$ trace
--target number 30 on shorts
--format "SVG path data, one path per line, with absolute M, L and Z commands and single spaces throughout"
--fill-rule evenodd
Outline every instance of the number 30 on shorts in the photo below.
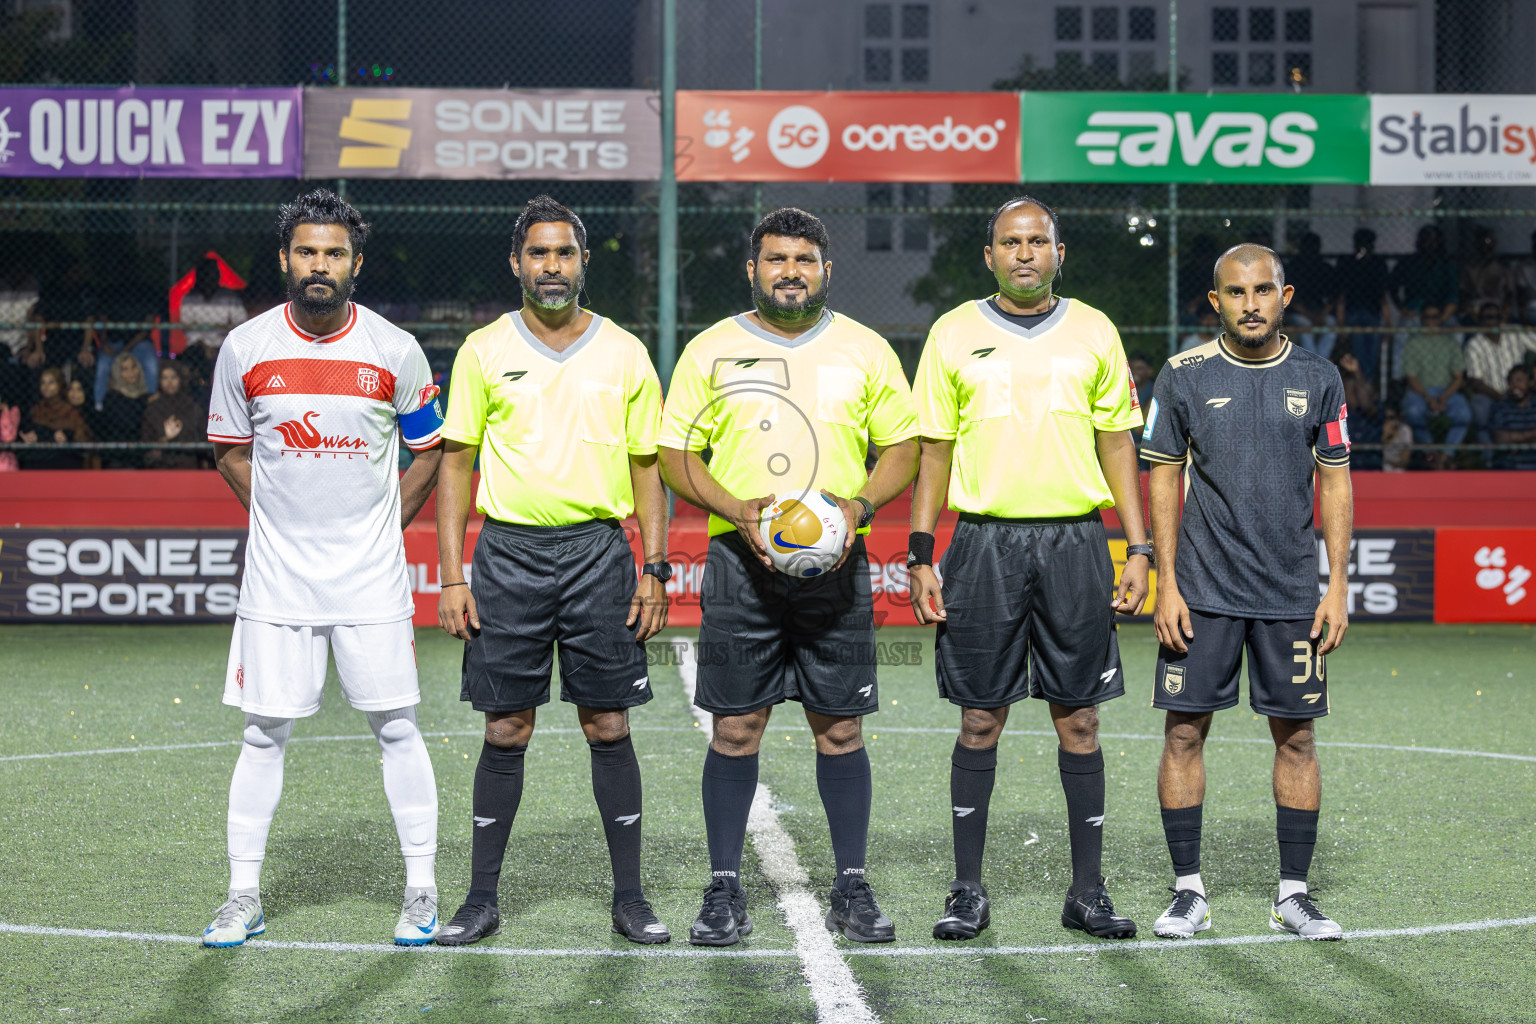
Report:
M 1304 684 L 1312 678 L 1315 665 L 1315 677 L 1318 682 L 1323 682 L 1325 675 L 1325 657 L 1320 654 L 1313 655 L 1316 647 L 1315 642 L 1300 640 L 1293 642 L 1293 647 L 1296 652 L 1293 659 L 1300 667 L 1299 673 L 1292 676 L 1291 683 L 1296 684 Z

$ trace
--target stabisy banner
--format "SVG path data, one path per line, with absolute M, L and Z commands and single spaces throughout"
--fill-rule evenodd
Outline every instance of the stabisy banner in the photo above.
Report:
M 1015 182 L 1019 180 L 1019 108 L 1015 93 L 712 91 L 679 91 L 676 106 L 676 173 L 679 181 L 782 181 Z
M 306 124 L 304 174 L 310 178 L 617 180 L 657 180 L 661 169 L 659 94 L 653 91 L 572 89 L 497 90 L 491 89 L 362 89 L 306 88 L 304 94 Z
M 295 88 L 175 88 L 153 87 L 91 88 L 55 87 L 0 87 L 0 177 L 53 178 L 163 177 L 168 178 L 297 178 L 301 175 L 302 135 L 301 89 Z

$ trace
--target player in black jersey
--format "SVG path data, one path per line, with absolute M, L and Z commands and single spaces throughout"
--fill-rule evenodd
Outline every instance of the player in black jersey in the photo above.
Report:
M 1157 791 L 1176 879 L 1171 907 L 1153 926 L 1160 937 L 1187 937 L 1210 927 L 1209 906 L 1198 866 L 1205 777 L 1202 752 L 1214 712 L 1237 705 L 1240 663 L 1247 648 L 1251 708 L 1267 717 L 1276 748 L 1273 777 L 1280 859 L 1279 892 L 1270 914 L 1270 927 L 1312 939 L 1338 939 L 1342 928 L 1319 911 L 1305 883 L 1315 847 L 1321 788 L 1312 722 L 1329 712 L 1324 656 L 1339 647 L 1347 627 L 1347 573 L 1352 517 L 1347 416 L 1339 374 L 1331 363 L 1290 343 L 1279 331 L 1284 307 L 1292 299 L 1278 255 L 1261 245 L 1239 245 L 1217 259 L 1210 300 L 1222 318 L 1223 332 L 1217 340 L 1174 356 L 1158 377 L 1146 421 L 1141 457 L 1151 462 L 1151 519 L 1158 565 L 1155 623 L 1160 645 L 1153 704 L 1167 712 Z M 1315 471 L 1331 577 L 1319 603 L 1313 517 Z M 1181 522 L 1181 474 L 1187 482 Z

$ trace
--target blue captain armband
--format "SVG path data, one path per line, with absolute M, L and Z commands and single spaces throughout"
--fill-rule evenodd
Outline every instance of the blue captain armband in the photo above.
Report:
M 417 411 L 398 415 L 398 422 L 406 444 L 414 450 L 424 450 L 439 443 L 444 419 L 438 387 L 423 389 L 424 395 L 431 395 Z

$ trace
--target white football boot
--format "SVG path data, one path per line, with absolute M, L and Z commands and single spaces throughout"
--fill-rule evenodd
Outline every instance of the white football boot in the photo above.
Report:
M 1174 897 L 1168 909 L 1153 924 L 1154 935 L 1167 938 L 1189 938 L 1212 927 L 1208 901 L 1204 895 L 1192 889 L 1173 890 Z
M 1342 927 L 1322 913 L 1317 907 L 1310 892 L 1301 892 L 1288 897 L 1273 904 L 1269 927 L 1275 931 L 1292 933 L 1310 940 L 1337 940 L 1342 938 Z
M 218 910 L 212 923 L 203 931 L 202 942 L 205 947 L 224 948 L 242 945 L 249 938 L 262 934 L 265 930 L 264 917 L 259 896 L 256 892 L 250 891 L 232 895 Z
M 437 914 L 438 894 L 435 888 L 411 888 L 407 887 L 403 908 L 394 930 L 394 944 L 405 946 L 417 946 L 431 944 L 438 933 L 440 927 Z

